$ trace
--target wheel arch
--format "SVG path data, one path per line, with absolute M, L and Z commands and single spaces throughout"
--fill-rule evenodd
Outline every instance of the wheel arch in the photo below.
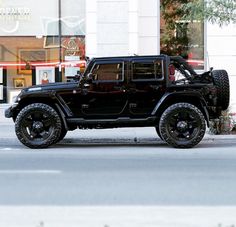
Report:
M 171 105 L 176 104 L 174 103 L 185 102 L 194 105 L 200 109 L 204 116 L 207 123 L 207 127 L 209 127 L 209 114 L 207 108 L 207 104 L 205 100 L 201 95 L 199 92 L 188 92 L 184 91 L 186 92 L 178 92 L 170 93 L 166 93 L 159 102 L 158 102 L 153 111 L 152 114 L 153 115 L 157 116 L 158 122 L 163 112 Z
M 55 96 L 45 95 L 43 96 L 28 96 L 24 98 L 24 97 L 20 100 L 13 114 L 13 120 L 15 121 L 16 118 L 20 111 L 25 107 L 31 104 L 36 103 L 41 103 L 46 104 L 55 109 L 59 115 L 66 130 L 67 129 L 68 131 L 68 126 L 66 121 L 66 117 L 71 116 L 72 114 L 69 108 L 65 104 L 61 102 L 60 98 L 59 98 Z

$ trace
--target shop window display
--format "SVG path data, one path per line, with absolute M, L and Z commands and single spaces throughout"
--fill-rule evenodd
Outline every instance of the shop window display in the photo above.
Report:
M 3 58 L 0 63 L 2 67 L 6 69 L 7 75 L 8 102 L 11 102 L 10 98 L 11 94 L 9 93 L 14 93 L 21 88 L 30 86 L 36 84 L 41 84 L 39 81 L 37 72 L 38 67 L 44 67 L 47 73 L 51 74 L 49 73 L 53 72 L 51 82 L 60 81 L 66 81 L 66 76 L 73 76 L 75 75 L 65 75 L 65 69 L 68 73 L 67 67 L 71 67 L 76 69 L 70 73 L 76 73 L 80 69 L 79 65 L 81 61 L 85 59 L 85 37 L 71 37 L 67 36 L 61 38 L 61 63 L 59 57 L 59 47 L 53 46 L 45 48 L 45 40 L 47 37 L 38 38 L 32 37 L 0 37 L 0 41 L 2 44 L 2 52 Z M 61 67 L 61 78 L 56 78 L 55 71 L 60 69 L 58 68 Z M 68 63 L 68 56 L 73 56 L 72 60 L 73 64 Z M 53 68 L 52 72 L 51 69 L 47 72 L 47 67 Z M 20 80 L 19 78 L 23 78 L 25 80 Z M 73 61 L 74 58 L 77 61 Z M 24 84 L 21 87 L 20 84 Z
M 37 84 L 53 83 L 54 82 L 67 81 L 67 76 L 75 76 L 78 70 L 83 70 L 85 55 L 85 0 L 55 1 L 49 1 L 43 0 L 39 2 L 25 0 L 21 0 L 21 8 L 17 3 L 6 1 L 2 2 L 1 6 L 0 21 L 0 68 L 4 69 L 6 79 L 3 84 L 0 80 L 0 102 L 7 102 L 11 103 L 13 98 L 19 93 L 22 88 Z M 3 87 L 7 88 L 7 92 L 3 92 Z M 3 14 L 6 10 L 9 14 Z M 45 10 L 45 5 L 47 5 L 47 10 Z

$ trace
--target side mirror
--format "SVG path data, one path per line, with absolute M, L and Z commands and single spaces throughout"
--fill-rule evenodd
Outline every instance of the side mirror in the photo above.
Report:
M 66 77 L 67 81 L 67 82 L 80 81 L 82 77 L 82 74 L 80 73 L 78 74 L 77 74 L 73 76 L 68 76 Z
M 78 74 L 74 76 L 74 81 L 79 81 L 81 78 L 81 74 Z
M 92 82 L 94 79 L 94 74 L 90 73 L 87 75 L 87 81 L 88 83 L 92 83 Z

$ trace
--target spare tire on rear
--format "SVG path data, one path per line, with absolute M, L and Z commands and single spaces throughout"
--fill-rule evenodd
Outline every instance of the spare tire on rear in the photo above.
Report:
M 214 83 L 217 88 L 217 105 L 220 106 L 221 106 L 222 110 L 226 110 L 228 108 L 230 100 L 230 89 L 228 73 L 224 70 L 214 70 L 212 71 L 213 81 Z

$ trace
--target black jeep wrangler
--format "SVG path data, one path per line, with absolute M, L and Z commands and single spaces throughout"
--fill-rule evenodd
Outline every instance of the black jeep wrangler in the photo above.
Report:
M 170 145 L 177 148 L 190 148 L 198 144 L 202 139 L 210 120 L 219 118 L 222 110 L 227 110 L 229 103 L 229 79 L 226 70 L 211 70 L 198 75 L 182 57 L 159 56 L 141 56 L 96 58 L 92 59 L 88 64 L 84 74 L 77 81 L 64 83 L 55 83 L 34 86 L 23 89 L 12 106 L 5 111 L 5 117 L 14 119 L 16 135 L 23 144 L 31 148 L 44 148 L 56 143 L 64 138 L 68 130 L 81 129 L 94 129 L 124 127 L 141 127 L 154 126 L 159 137 Z

